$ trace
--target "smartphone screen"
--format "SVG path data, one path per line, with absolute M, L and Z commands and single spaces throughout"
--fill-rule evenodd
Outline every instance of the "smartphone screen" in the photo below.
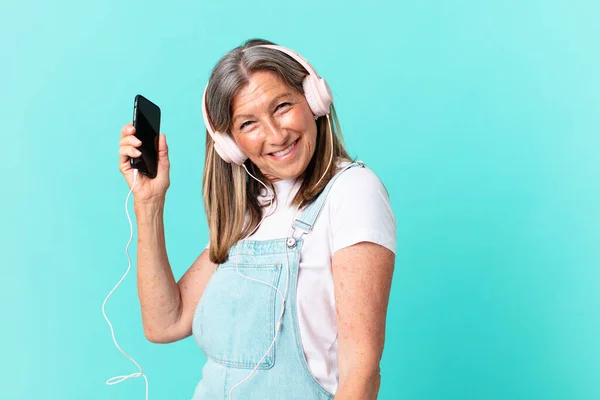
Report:
M 134 108 L 133 125 L 135 128 L 135 136 L 143 143 L 137 148 L 142 152 L 141 156 L 130 160 L 131 166 L 139 170 L 139 172 L 151 178 L 155 178 L 157 174 L 158 160 L 158 143 L 159 137 L 161 112 L 159 107 L 143 96 L 138 94 L 135 98 L 134 103 Z

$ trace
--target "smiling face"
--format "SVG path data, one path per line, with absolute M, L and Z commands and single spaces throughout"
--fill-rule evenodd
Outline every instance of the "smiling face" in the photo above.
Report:
M 284 179 L 296 178 L 304 172 L 314 153 L 316 146 L 317 125 L 313 115 L 303 94 L 289 87 L 277 74 L 267 71 L 258 71 L 250 74 L 249 83 L 241 88 L 233 98 L 231 131 L 235 141 L 241 149 L 269 180 L 273 182 Z

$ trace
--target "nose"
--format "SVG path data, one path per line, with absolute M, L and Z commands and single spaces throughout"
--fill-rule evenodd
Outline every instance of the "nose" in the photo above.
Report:
M 270 118 L 263 123 L 263 135 L 265 136 L 267 143 L 278 146 L 286 144 L 288 136 L 287 131 L 281 127 L 279 123 L 275 120 Z

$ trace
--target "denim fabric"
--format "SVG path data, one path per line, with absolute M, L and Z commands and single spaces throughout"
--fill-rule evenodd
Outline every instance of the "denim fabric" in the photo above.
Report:
M 195 311 L 192 328 L 195 340 L 206 356 L 207 361 L 202 370 L 202 378 L 196 388 L 192 400 L 228 400 L 231 388 L 246 378 L 258 364 L 257 368 L 250 378 L 233 390 L 231 399 L 258 400 L 320 400 L 333 399 L 333 395 L 323 388 L 309 370 L 303 350 L 296 307 L 296 292 L 299 264 L 304 235 L 309 234 L 320 213 L 330 189 L 337 177 L 347 169 L 365 164 L 353 163 L 344 168 L 332 179 L 324 190 L 293 224 L 294 232 L 291 237 L 264 241 L 242 240 L 231 248 L 226 262 L 218 266 L 208 283 Z M 270 351 L 264 356 L 273 340 L 282 307 L 282 297 L 273 287 L 240 276 L 237 271 L 242 275 L 268 283 L 278 288 L 285 295 L 286 281 L 288 289 L 280 331 Z

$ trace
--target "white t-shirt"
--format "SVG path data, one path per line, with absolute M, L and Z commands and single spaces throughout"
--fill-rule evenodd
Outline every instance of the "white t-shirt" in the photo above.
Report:
M 303 237 L 304 241 L 301 253 L 298 276 L 297 293 L 297 308 L 302 345 L 309 369 L 320 384 L 332 394 L 336 394 L 338 383 L 337 336 L 337 323 L 331 262 L 333 256 L 336 251 L 363 241 L 380 244 L 395 253 L 396 249 L 396 224 L 387 191 L 375 173 L 369 169 L 356 166 L 342 173 L 332 186 L 324 207 L 312 231 Z M 288 236 L 296 209 L 289 205 L 300 185 L 291 179 L 274 182 L 277 207 L 262 223 L 255 233 L 247 238 L 254 240 L 270 240 Z M 340 167 L 345 166 L 349 162 L 341 162 Z

